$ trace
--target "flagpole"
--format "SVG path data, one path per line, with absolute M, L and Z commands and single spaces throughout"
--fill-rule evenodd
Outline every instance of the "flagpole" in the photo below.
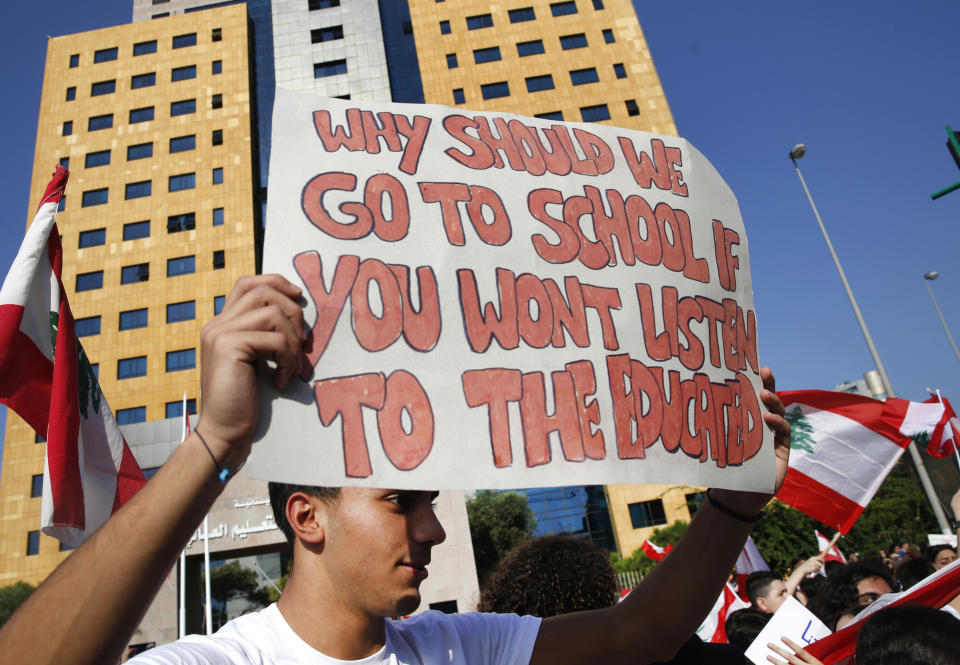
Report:
M 180 554 L 179 573 L 179 625 L 178 632 L 181 639 L 186 636 L 186 545 Z M 187 400 L 186 391 L 184 391 L 182 405 L 183 419 L 182 436 L 181 443 L 186 439 L 189 429 L 189 416 L 187 406 Z
M 208 518 L 205 514 L 204 519 L 204 549 L 205 593 L 205 611 L 206 635 L 212 634 L 212 614 L 211 593 L 210 570 L 208 527 Z
M 871 355 L 888 397 L 896 397 L 892 386 L 846 277 L 835 250 L 798 165 L 797 160 L 803 157 L 806 151 L 805 145 L 798 144 L 790 151 L 789 155 L 827 245 L 866 342 Z M 943 534 L 950 534 L 946 515 L 937 496 L 931 480 L 915 443 L 911 440 L 907 447 L 929 502 Z

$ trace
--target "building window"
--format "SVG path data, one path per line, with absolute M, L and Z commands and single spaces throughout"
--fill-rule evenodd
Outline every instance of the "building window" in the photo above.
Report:
M 152 142 L 148 143 L 138 144 L 128 146 L 127 151 L 127 160 L 129 161 L 152 157 L 153 153 L 153 147 Z
M 314 64 L 314 78 L 323 78 L 347 73 L 347 64 L 345 59 L 329 61 Z
M 124 425 L 133 424 L 146 421 L 146 407 L 143 406 L 124 409 L 119 409 L 116 414 L 116 418 L 118 425 Z
M 94 56 L 94 63 L 98 63 L 116 60 L 118 56 L 118 47 L 111 47 L 104 49 L 96 50 Z
M 213 253 L 213 269 L 216 270 L 225 268 L 225 250 L 215 250 Z
M 211 42 L 218 42 L 222 40 L 222 29 L 218 27 L 219 28 L 213 28 L 211 32 Z
M 111 150 L 104 150 L 88 153 L 85 156 L 85 160 L 84 164 L 85 168 L 92 168 L 110 164 Z
M 154 106 L 132 109 L 129 113 L 129 124 L 133 124 L 150 121 L 154 119 Z
M 622 79 L 628 77 L 623 63 L 614 63 L 613 68 L 617 79 Z
M 505 81 L 481 85 L 481 90 L 483 100 L 505 97 L 510 95 L 508 83 Z
M 225 296 L 222 295 L 214 297 L 214 315 L 218 315 L 222 310 L 225 304 Z
M 123 231 L 123 241 L 149 237 L 150 233 L 150 220 L 142 221 L 124 224 Z
M 196 188 L 195 187 L 195 173 L 188 173 L 184 174 L 181 174 L 169 176 L 168 183 L 168 191 L 173 192 Z
M 169 140 L 169 152 L 172 153 L 194 150 L 196 144 L 195 135 L 185 135 L 187 136 L 174 137 Z
M 441 34 L 450 34 L 451 32 L 450 22 L 447 20 L 441 20 L 439 24 Z
M 470 30 L 482 29 L 483 28 L 492 27 L 494 24 L 491 14 L 487 13 L 487 14 L 476 15 L 467 17 L 466 20 L 467 29 Z
M 42 497 L 43 481 L 43 474 L 37 474 L 32 476 L 31 487 L 31 497 Z
M 595 10 L 603 10 L 604 8 L 603 0 L 593 0 L 593 6 Z
M 631 99 L 629 100 L 625 100 L 625 105 L 627 110 L 628 116 L 637 116 L 640 114 L 640 110 L 636 101 L 636 100 Z
M 214 208 L 212 212 L 212 226 L 222 226 L 224 223 L 224 208 Z
M 214 146 L 218 146 L 223 144 L 223 129 L 217 129 L 212 131 L 211 136 L 211 144 Z
M 145 376 L 147 372 L 147 360 L 146 356 L 139 356 L 135 357 L 118 359 L 117 379 L 124 379 Z
M 63 542 L 59 542 L 59 551 L 70 551 L 74 549 L 75 549 L 75 547 L 68 545 Z
M 122 267 L 121 274 L 121 284 L 128 284 L 149 281 L 149 263 L 141 263 Z
M 166 324 L 192 320 L 195 320 L 195 301 L 191 300 L 166 305 Z
M 96 96 L 100 96 L 114 93 L 116 89 L 116 81 L 114 80 L 95 82 L 91 84 L 91 97 Z
M 453 89 L 453 98 L 455 104 L 461 104 L 465 103 L 465 94 L 463 88 Z
M 141 42 L 133 44 L 133 56 L 137 56 L 155 53 L 157 50 L 157 41 L 155 40 Z
M 95 131 L 112 128 L 113 124 L 113 114 L 105 114 L 103 115 L 95 116 L 88 118 L 88 131 Z
M 127 200 L 146 197 L 150 196 L 152 192 L 152 181 L 148 180 L 125 184 L 125 199 Z
M 222 94 L 217 94 L 212 95 L 211 100 L 211 105 L 213 109 L 219 109 L 223 107 Z
M 78 274 L 76 278 L 76 286 L 75 291 L 80 292 L 99 289 L 102 288 L 103 282 L 103 270 Z
M 223 167 L 217 167 L 212 170 L 212 184 L 214 185 L 223 184 Z
M 551 111 L 553 112 L 548 112 L 537 114 L 534 117 L 542 119 L 561 121 L 563 120 L 563 115 L 561 111 Z
M 553 16 L 556 17 L 567 15 L 576 14 L 577 10 L 576 4 L 574 0 L 567 0 L 567 1 L 551 3 L 550 7 Z
M 105 243 L 105 228 L 100 228 L 81 232 L 79 233 L 79 248 L 83 248 L 104 245 Z
M 72 134 L 72 125 L 73 125 L 72 121 L 64 121 L 62 127 L 62 136 L 68 136 Z
M 81 206 L 86 207 L 105 204 L 108 202 L 108 188 L 103 188 L 101 189 L 83 191 Z
M 171 402 L 167 402 L 165 406 L 165 418 L 179 418 L 183 416 L 183 399 Z M 192 415 L 196 413 L 196 399 L 190 398 L 186 400 L 187 404 L 187 412 Z
M 76 88 L 73 86 L 71 86 L 66 89 L 66 101 L 71 101 L 75 99 L 76 93 Z
M 93 372 L 95 378 L 99 379 L 99 363 L 91 363 L 91 368 Z
M 525 42 L 517 43 L 517 49 L 519 57 L 533 56 L 531 55 L 543 54 L 545 50 L 541 39 L 534 40 Z
M 528 77 L 525 80 L 528 93 L 554 89 L 555 87 L 552 75 L 547 74 L 538 76 Z
M 152 72 L 133 76 L 131 77 L 131 89 L 136 89 L 154 86 L 156 79 L 156 74 Z
M 123 311 L 119 313 L 119 330 L 123 331 L 127 330 L 147 327 L 148 323 L 148 308 L 142 308 L 133 310 Z
M 569 72 L 572 84 L 575 86 L 598 82 L 599 80 L 598 74 L 596 68 L 590 67 Z
M 174 82 L 196 78 L 196 65 L 190 65 L 181 67 L 173 68 L 171 72 L 171 81 Z
M 61 157 L 58 163 L 66 169 L 69 169 L 69 165 L 70 159 L 69 157 Z M 61 197 L 64 198 L 66 197 Z
M 604 29 L 602 32 L 605 43 L 614 43 L 615 41 L 614 35 L 612 29 Z
M 214 76 L 222 73 L 222 60 L 216 60 L 211 62 L 211 72 Z
M 57 211 L 61 213 L 64 209 L 65 211 L 66 203 L 66 195 L 62 195 L 58 204 Z
M 196 353 L 195 349 L 185 349 L 166 353 L 166 372 L 172 372 L 181 371 L 196 368 Z
M 628 504 L 628 509 L 632 525 L 634 529 L 644 528 L 663 524 L 667 523 L 662 500 L 658 499 L 648 501 Z
M 168 216 L 167 227 L 168 234 L 191 230 L 195 228 L 195 213 L 194 212 Z
M 35 443 L 42 443 L 46 441 L 44 437 L 40 435 L 35 433 Z
M 77 338 L 82 337 L 99 335 L 101 327 L 101 318 L 98 314 L 97 316 L 88 317 L 75 319 L 75 330 Z
M 308 10 L 310 11 L 329 8 L 340 6 L 340 0 L 308 0 Z
M 588 46 L 586 35 L 583 32 L 578 34 L 568 35 L 559 37 L 562 50 L 571 50 L 580 48 L 584 48 Z
M 706 500 L 706 496 L 704 492 L 697 492 L 693 493 L 689 493 L 685 494 L 685 500 L 691 519 L 693 517 L 701 506 Z
M 79 63 L 79 54 L 72 54 L 69 58 L 69 67 L 74 68 L 78 67 Z
M 27 532 L 26 556 L 36 555 L 39 553 L 40 531 L 37 530 Z
M 580 109 L 582 120 L 586 122 L 595 122 L 610 119 L 610 114 L 606 104 L 601 104 L 579 108 Z
M 446 62 L 448 69 L 458 68 L 458 59 L 456 53 L 450 53 L 446 55 Z
M 174 36 L 172 40 L 172 48 L 177 49 L 196 45 L 197 41 L 197 37 L 196 33 L 190 33 L 188 34 Z
M 184 100 L 173 102 L 171 103 L 170 112 L 171 117 L 182 115 L 195 113 L 196 109 L 196 99 L 190 99 L 188 100 Z
M 501 55 L 499 47 L 494 46 L 494 47 L 483 48 L 474 50 L 473 52 L 475 64 L 480 64 L 488 62 L 497 61 L 501 60 Z
M 533 7 L 525 7 L 523 8 L 513 9 L 508 11 L 508 16 L 511 23 L 517 23 L 535 20 L 535 12 Z
M 344 35 L 342 26 L 340 25 L 315 29 L 311 29 L 311 43 L 319 43 L 343 39 Z
M 195 271 L 195 255 L 187 256 L 168 259 L 167 264 L 167 277 L 180 276 L 178 275 L 193 274 Z

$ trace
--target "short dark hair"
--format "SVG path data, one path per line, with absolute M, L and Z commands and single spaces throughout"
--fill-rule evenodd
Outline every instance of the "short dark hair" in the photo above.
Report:
M 865 621 L 857 640 L 856 661 L 875 665 L 960 665 L 960 620 L 941 610 L 920 605 L 902 605 L 883 609 L 875 613 Z
M 758 571 L 750 574 L 747 578 L 745 584 L 745 592 L 752 606 L 757 609 L 757 599 L 767 595 L 773 582 L 782 579 L 770 570 L 765 571 Z
M 861 581 L 868 578 L 877 577 L 883 579 L 892 590 L 897 589 L 890 570 L 882 562 L 872 559 L 864 559 L 864 560 L 851 563 L 847 565 L 845 572 L 854 587 Z
M 270 501 L 276 523 L 292 548 L 295 537 L 286 517 L 286 505 L 292 494 L 300 492 L 318 498 L 325 502 L 332 503 L 337 501 L 340 496 L 340 487 L 326 487 L 299 485 L 274 482 L 268 482 L 268 489 Z
M 935 562 L 937 555 L 944 550 L 950 550 L 957 553 L 957 548 L 947 544 L 941 544 L 939 545 L 932 545 L 927 548 L 926 553 L 926 557 L 931 563 Z
M 751 607 L 732 612 L 725 621 L 725 631 L 728 643 L 733 645 L 745 652 L 773 616 L 770 614 Z

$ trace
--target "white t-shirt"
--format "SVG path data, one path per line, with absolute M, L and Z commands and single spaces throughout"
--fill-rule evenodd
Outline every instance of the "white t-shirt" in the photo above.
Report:
M 359 665 L 429 665 L 433 664 L 514 665 L 529 663 L 541 620 L 535 617 L 506 614 L 469 613 L 449 615 L 430 610 L 405 621 L 386 621 L 386 643 L 379 652 L 362 660 L 344 661 L 328 657 L 305 643 L 287 624 L 274 603 L 266 609 L 231 620 L 212 636 L 188 636 L 181 640 L 146 651 L 127 662 L 136 665 L 336 665 L 350 662 Z

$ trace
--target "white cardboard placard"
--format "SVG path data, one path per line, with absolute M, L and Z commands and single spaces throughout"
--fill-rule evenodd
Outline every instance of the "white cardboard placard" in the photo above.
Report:
M 793 597 L 788 596 L 784 602 L 745 652 L 745 657 L 757 665 L 769 665 L 768 654 L 780 658 L 767 645 L 771 643 L 790 651 L 780 639 L 786 637 L 803 647 L 807 646 L 832 633 L 814 614 Z

